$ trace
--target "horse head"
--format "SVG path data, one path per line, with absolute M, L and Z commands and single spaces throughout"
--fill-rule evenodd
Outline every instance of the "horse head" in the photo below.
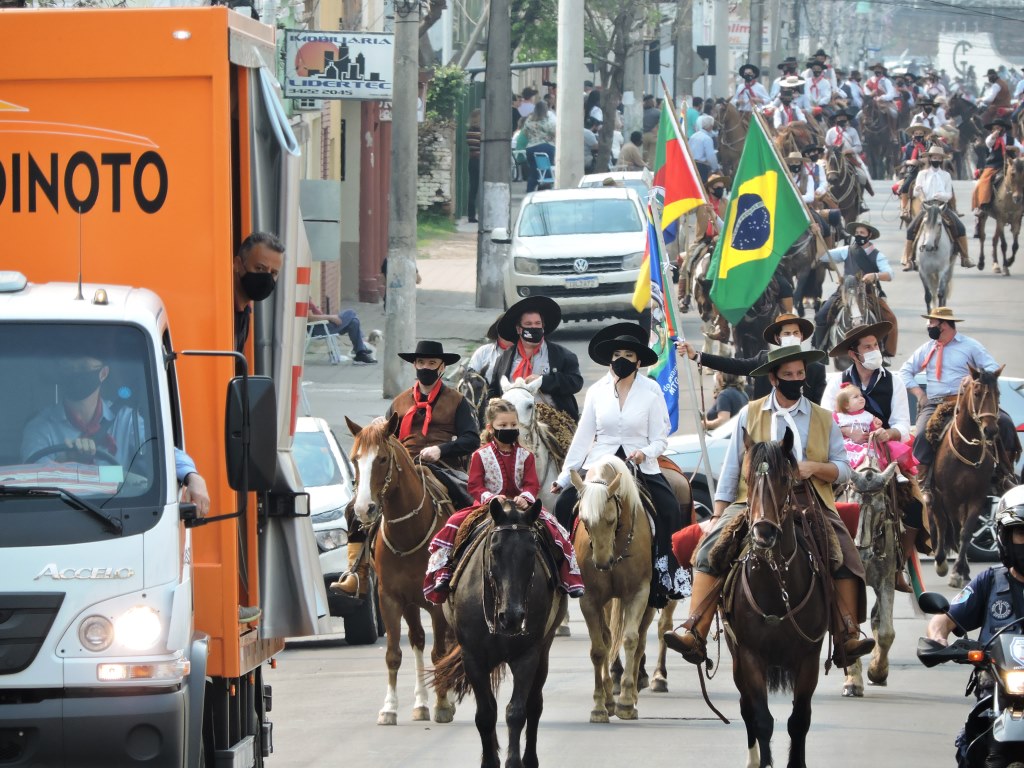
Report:
M 851 483 L 860 498 L 860 516 L 856 542 L 857 547 L 865 547 L 870 545 L 876 528 L 886 510 L 886 497 L 883 493 L 887 488 L 899 465 L 892 461 L 883 472 L 870 463 L 851 474 Z
M 489 535 L 485 559 L 485 578 L 493 599 L 493 627 L 498 634 L 511 635 L 521 634 L 525 629 L 530 591 L 535 569 L 538 549 L 538 537 L 535 525 L 542 509 L 539 498 L 526 510 L 519 510 L 511 500 L 492 498 L 488 507 L 494 526 Z
M 528 435 L 532 433 L 534 422 L 534 415 L 537 391 L 538 393 L 543 380 L 539 377 L 528 383 L 523 378 L 517 378 L 514 382 L 509 380 L 506 376 L 502 376 L 500 382 L 502 397 L 516 408 L 520 429 Z
M 363 428 L 346 417 L 348 428 L 355 439 L 350 457 L 355 467 L 357 484 L 354 505 L 355 514 L 363 525 L 367 525 L 378 515 L 386 497 L 397 486 L 394 475 L 397 469 L 396 462 L 401 454 L 411 463 L 407 450 L 394 436 L 399 423 L 398 414 L 394 414 L 388 419 L 378 418 Z
M 591 542 L 591 557 L 596 570 L 609 571 L 615 563 L 615 540 L 623 508 L 627 507 L 632 510 L 633 516 L 643 514 L 638 488 L 625 463 L 617 457 L 609 456 L 590 468 L 584 481 L 575 471 L 570 472 L 571 479 L 579 494 L 579 521 L 584 525 Z
M 782 440 L 754 443 L 745 429 L 743 435 L 745 448 L 743 472 L 746 482 L 748 500 L 747 517 L 750 529 L 750 538 L 755 549 L 770 550 L 781 540 L 783 529 L 792 510 L 791 493 L 796 480 L 797 463 L 792 452 L 794 437 L 792 431 L 787 427 Z
M 976 423 L 986 439 L 992 441 L 998 433 L 999 395 L 998 379 L 1006 365 L 993 372 L 978 370 L 969 364 L 969 377 L 965 377 L 960 389 L 960 400 L 966 399 L 968 412 L 972 420 Z
M 921 232 L 921 241 L 925 251 L 932 252 L 937 251 L 939 239 L 944 231 L 944 224 L 942 220 L 942 212 L 944 205 L 940 203 L 926 201 L 922 204 L 926 215 L 922 223 Z
M 1024 159 L 1017 157 L 1011 159 L 1008 157 L 1005 163 L 1004 174 L 1004 183 L 1011 194 L 1014 205 L 1021 205 L 1024 200 Z

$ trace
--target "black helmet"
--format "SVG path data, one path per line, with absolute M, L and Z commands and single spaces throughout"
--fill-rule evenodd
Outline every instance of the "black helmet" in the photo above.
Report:
M 1001 561 L 1007 567 L 1013 565 L 1010 548 L 1013 528 L 1024 527 L 1024 485 L 1018 485 L 1005 493 L 1000 500 L 995 515 L 997 545 Z

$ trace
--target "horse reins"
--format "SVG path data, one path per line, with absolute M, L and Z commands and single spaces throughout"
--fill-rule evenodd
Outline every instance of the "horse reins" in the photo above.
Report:
M 370 521 L 370 525 L 377 524 L 381 539 L 390 552 L 397 557 L 404 557 L 415 553 L 428 543 L 434 534 L 435 525 L 437 521 L 440 502 L 430 493 L 426 477 L 426 468 L 420 463 L 419 470 L 420 478 L 423 489 L 423 494 L 418 505 L 405 515 L 392 519 L 388 519 L 383 516 L 384 505 L 383 501 L 392 483 L 395 470 L 401 472 L 394 450 L 389 446 L 385 446 L 388 453 L 388 468 L 382 485 L 376 496 L 376 503 L 380 513 Z M 412 548 L 407 550 L 398 549 L 389 539 L 387 535 L 387 526 L 407 521 L 419 515 L 425 504 L 429 495 L 434 513 L 433 519 L 428 527 L 426 536 Z
M 631 514 L 631 519 L 630 526 L 622 553 L 610 561 L 608 568 L 609 571 L 618 563 L 629 557 L 629 549 L 633 541 L 635 533 L 635 525 L 638 515 L 635 509 Z M 617 540 L 621 527 L 622 510 L 623 509 L 620 497 L 616 494 L 612 494 L 608 497 L 614 502 L 616 509 L 616 522 L 615 535 Z M 594 484 L 603 486 L 607 489 L 608 483 L 602 480 L 588 480 L 584 484 Z M 578 514 L 579 499 L 577 500 L 576 510 Z M 642 507 L 640 512 L 643 513 Z
M 485 589 L 481 591 L 481 609 L 490 634 L 500 634 L 495 631 L 498 604 L 494 597 L 497 585 L 491 570 L 491 551 L 490 542 L 497 533 L 504 532 L 529 532 L 533 537 L 535 541 L 539 541 L 538 533 L 535 527 L 517 523 L 509 523 L 501 525 L 495 525 L 488 534 L 486 540 L 488 544 L 484 549 Z M 523 620 L 520 630 L 514 633 L 499 633 L 507 637 L 516 637 L 526 634 L 529 616 L 529 601 L 527 597 Z M 533 584 L 533 580 L 536 573 L 536 562 L 538 558 L 541 562 L 543 568 L 548 568 L 543 557 L 538 557 L 539 552 L 534 552 L 534 559 L 535 563 L 526 590 L 528 596 Z M 489 588 L 491 593 L 491 605 L 488 611 L 487 594 Z
M 980 438 L 967 438 L 962 432 L 958 424 L 958 418 L 960 411 L 960 400 L 967 382 L 961 384 L 955 404 L 951 425 L 947 433 L 947 443 L 954 456 L 962 463 L 973 468 L 979 468 L 990 454 L 995 458 L 994 441 L 985 437 L 982 420 L 987 417 L 998 419 L 998 413 L 986 412 L 979 413 L 975 410 L 973 395 L 970 399 L 968 414 L 977 427 Z M 981 455 L 977 461 L 972 461 L 961 454 L 957 449 L 953 437 L 954 431 L 959 439 L 968 446 L 981 448 Z M 990 397 L 988 385 L 978 385 L 985 388 L 981 398 L 983 403 Z

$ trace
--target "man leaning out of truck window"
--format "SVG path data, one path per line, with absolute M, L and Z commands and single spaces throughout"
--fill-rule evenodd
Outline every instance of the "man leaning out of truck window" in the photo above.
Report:
M 284 245 L 275 235 L 261 232 L 254 232 L 244 240 L 234 258 L 233 270 L 234 278 L 235 344 L 236 351 L 243 351 L 249 332 L 251 312 L 251 302 L 262 301 L 271 295 L 275 287 L 284 259 Z

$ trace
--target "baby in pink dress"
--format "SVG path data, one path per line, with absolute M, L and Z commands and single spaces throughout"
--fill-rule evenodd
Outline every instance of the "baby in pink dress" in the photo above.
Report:
M 862 465 L 869 456 L 874 456 L 883 470 L 892 461 L 896 461 L 906 474 L 916 474 L 916 461 L 913 457 L 911 446 L 896 440 L 885 441 L 880 455 L 869 440 L 865 439 L 866 435 L 883 426 L 882 420 L 865 410 L 866 401 L 861 389 L 849 383 L 844 383 L 836 396 L 834 418 L 842 432 L 850 466 L 855 469 Z

